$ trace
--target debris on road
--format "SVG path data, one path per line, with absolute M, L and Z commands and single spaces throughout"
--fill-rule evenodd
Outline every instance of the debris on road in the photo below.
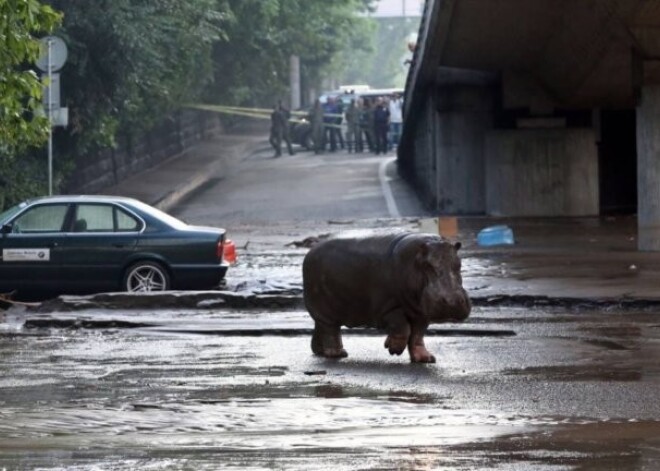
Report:
M 318 236 L 311 236 L 306 238 L 301 241 L 293 241 L 285 245 L 287 246 L 293 246 L 297 248 L 310 248 L 327 239 L 331 237 L 331 233 L 325 233 Z

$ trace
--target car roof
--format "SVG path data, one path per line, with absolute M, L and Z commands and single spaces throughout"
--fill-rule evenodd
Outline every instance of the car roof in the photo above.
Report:
M 139 201 L 135 199 L 121 196 L 103 195 L 56 195 L 52 196 L 44 196 L 32 198 L 25 201 L 28 203 L 44 202 L 61 203 L 86 202 L 116 202 L 135 203 Z
M 120 196 L 106 195 L 57 195 L 53 196 L 45 196 L 29 199 L 20 204 L 29 205 L 40 203 L 64 203 L 68 204 L 75 203 L 117 203 L 126 205 L 132 210 L 137 212 L 141 218 L 150 218 L 159 222 L 164 223 L 171 227 L 177 227 L 188 226 L 188 224 L 178 219 L 155 207 L 134 198 Z
M 396 94 L 401 96 L 403 93 L 403 89 L 397 88 L 390 88 L 386 89 L 379 89 L 357 90 L 353 93 L 347 92 L 331 92 L 321 96 L 323 102 L 327 101 L 327 97 L 331 97 L 342 100 L 343 104 L 350 104 L 351 100 L 355 99 L 364 98 L 384 97 L 388 97 Z

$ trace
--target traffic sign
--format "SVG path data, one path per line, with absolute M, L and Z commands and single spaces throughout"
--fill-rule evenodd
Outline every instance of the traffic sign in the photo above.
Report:
M 41 51 L 40 56 L 36 63 L 37 66 L 41 71 L 48 72 L 49 68 L 48 66 L 50 61 L 50 72 L 58 71 L 66 62 L 68 54 L 68 50 L 66 44 L 61 38 L 54 36 L 46 36 L 40 40 Z M 49 56 L 49 49 L 50 51 L 50 59 Z

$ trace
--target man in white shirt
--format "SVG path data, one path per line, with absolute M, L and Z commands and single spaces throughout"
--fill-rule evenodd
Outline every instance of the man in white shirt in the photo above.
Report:
M 394 94 L 389 101 L 390 123 L 390 134 L 389 132 L 390 140 L 389 145 L 390 149 L 395 148 L 398 146 L 401 134 L 402 122 L 402 101 L 399 94 Z

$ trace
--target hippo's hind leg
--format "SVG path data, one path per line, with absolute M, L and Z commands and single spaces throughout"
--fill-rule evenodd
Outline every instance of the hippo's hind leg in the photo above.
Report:
M 391 355 L 401 355 L 405 350 L 409 341 L 411 330 L 410 325 L 402 310 L 400 309 L 396 309 L 386 314 L 383 319 L 384 328 L 388 334 L 384 345 L 388 350 Z
M 313 354 L 329 358 L 343 358 L 348 356 L 346 350 L 344 349 L 339 325 L 333 326 L 329 326 L 316 321 L 312 337 L 311 346 Z

